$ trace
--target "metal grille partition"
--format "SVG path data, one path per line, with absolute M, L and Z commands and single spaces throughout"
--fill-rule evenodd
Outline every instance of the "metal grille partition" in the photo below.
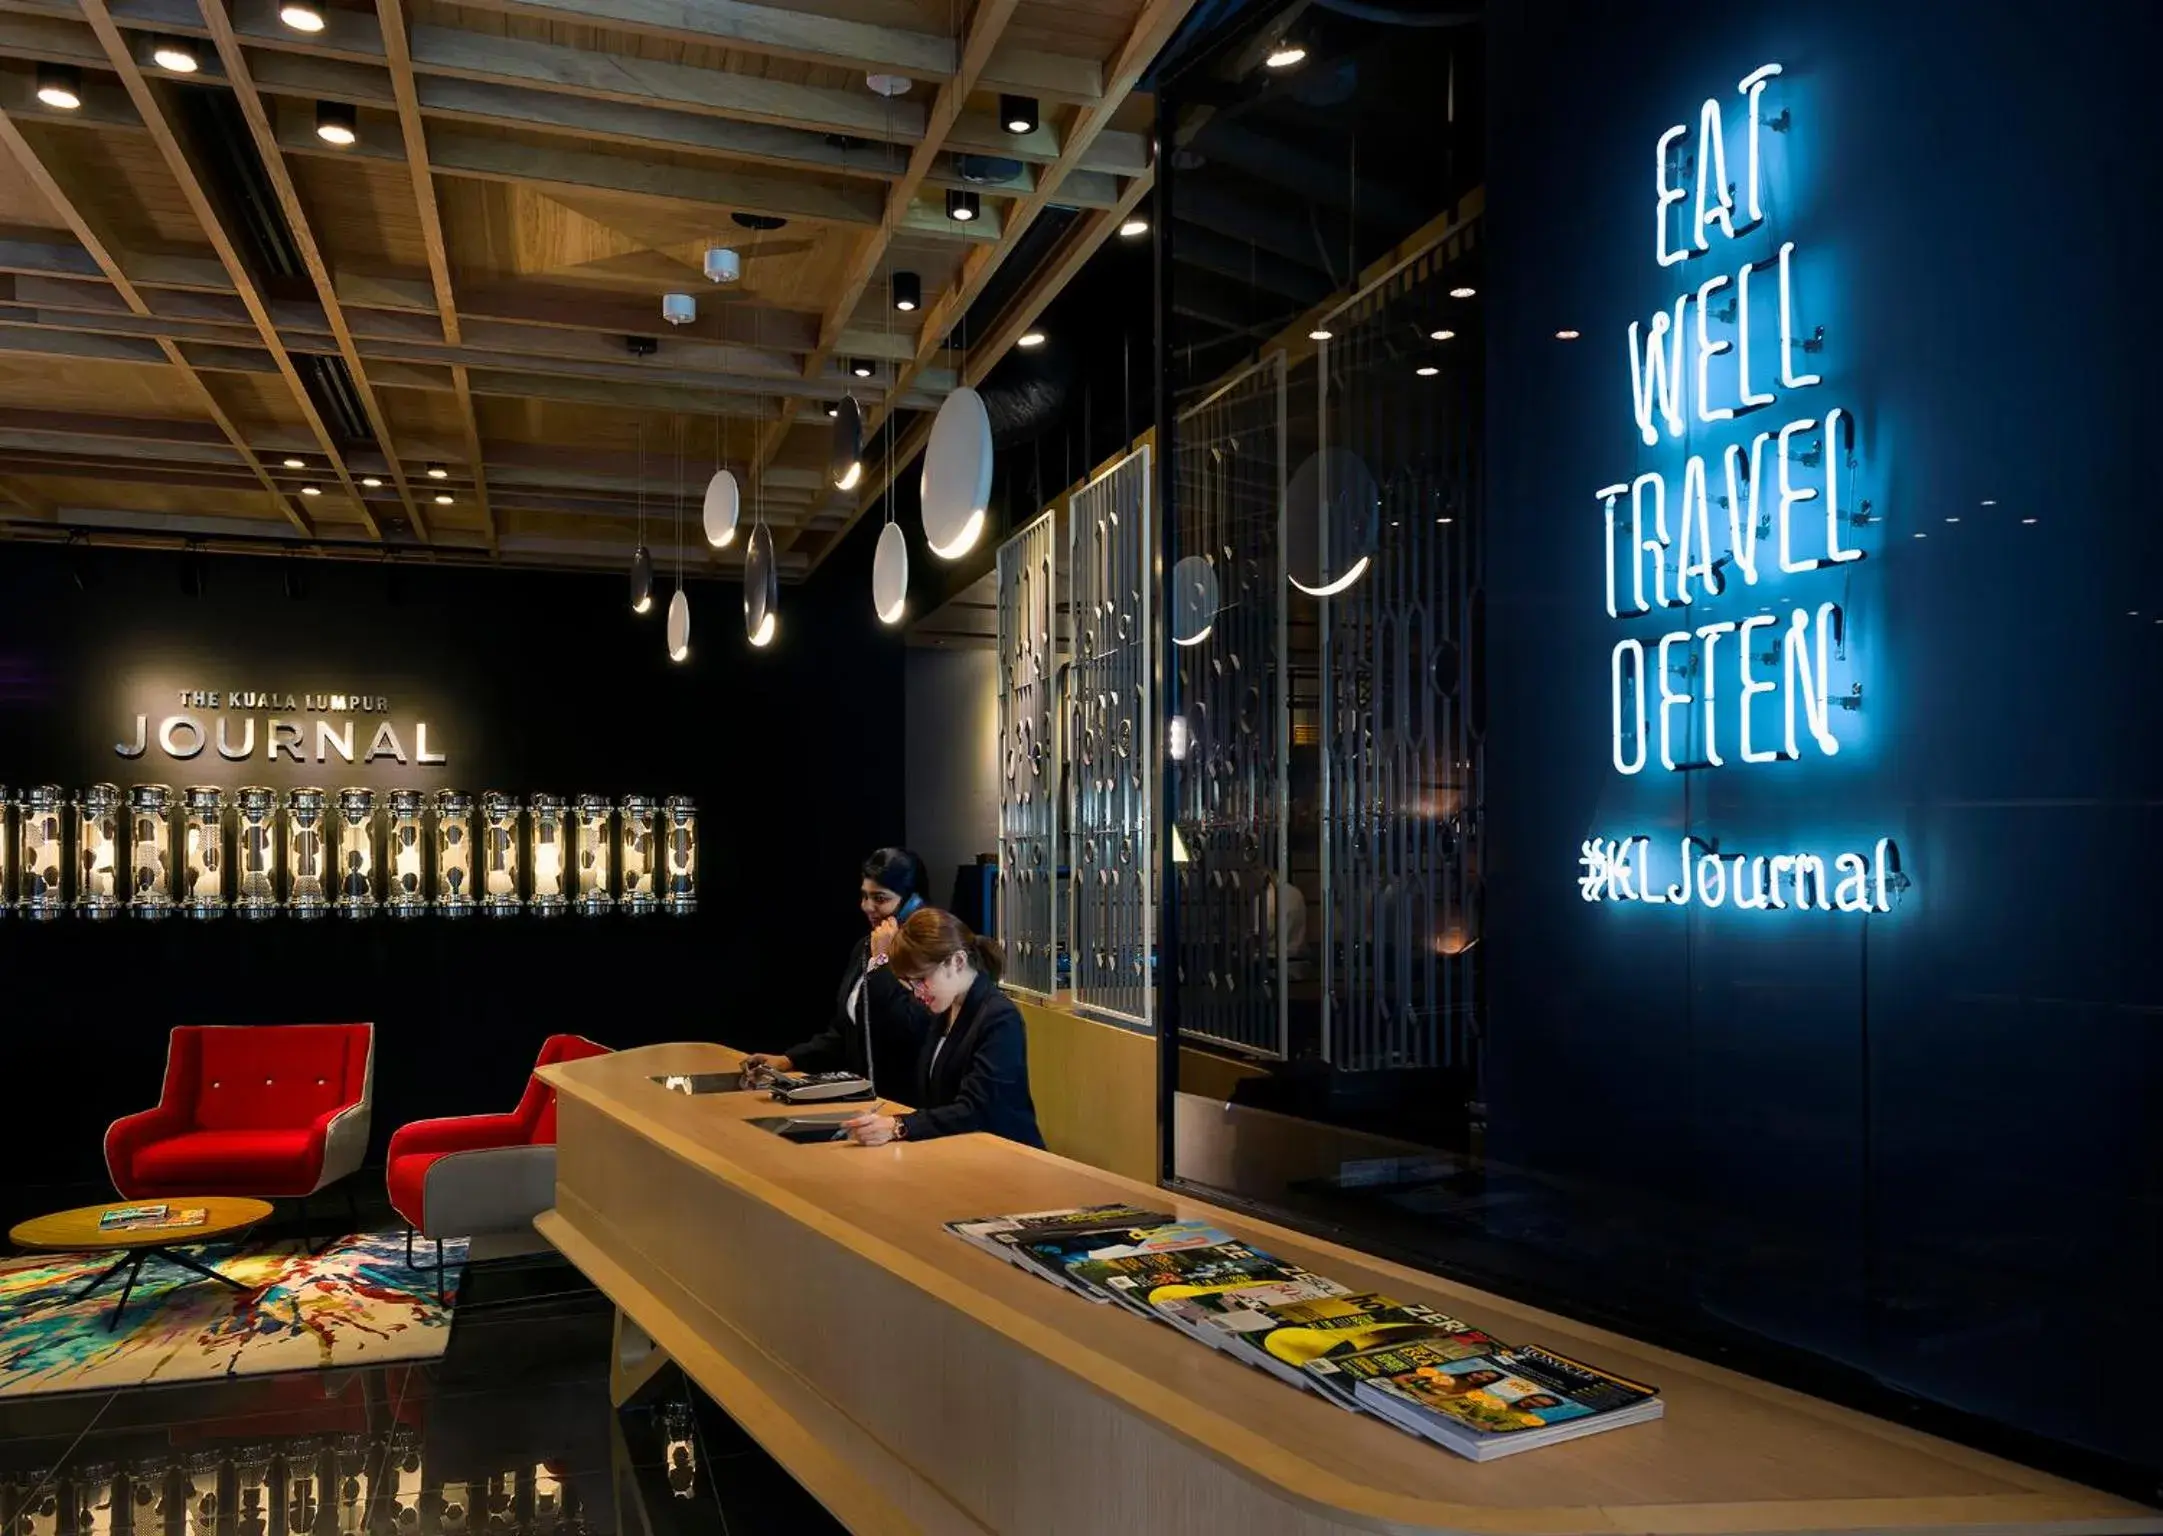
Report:
M 1472 307 L 1449 298 L 1451 262 L 1470 242 L 1462 226 L 1450 239 L 1376 281 L 1327 317 L 1319 364 L 1318 423 L 1330 540 L 1344 557 L 1332 568 L 1349 575 L 1354 552 L 1372 556 L 1363 576 L 1322 601 L 1322 795 L 1325 922 L 1322 1051 L 1327 1060 L 1351 1070 L 1476 1066 L 1477 945 L 1480 935 L 1481 704 L 1473 683 L 1483 600 L 1478 535 L 1481 352 Z
M 1151 535 L 1151 452 L 1146 446 L 1127 456 L 1073 494 L 1071 530 L 1075 654 L 1069 676 L 1069 742 L 1072 755 L 1071 978 L 1075 1008 L 1110 1021 L 1149 1028 L 1154 1018 L 1154 905 L 1151 634 L 1154 569 Z
M 995 558 L 999 628 L 999 750 L 1001 771 L 998 936 L 1008 956 L 1007 984 L 1013 989 L 1049 998 L 1058 989 L 1061 762 L 1058 733 L 1059 607 L 1057 597 L 1057 511 L 1053 508 L 1028 524 L 1000 547 Z
M 1282 894 L 1289 884 L 1285 835 L 1290 777 L 1284 541 L 1286 362 L 1280 351 L 1230 380 L 1179 417 L 1175 438 L 1177 557 L 1170 580 L 1175 701 L 1167 750 L 1176 776 L 1176 831 L 1172 873 L 1180 903 L 1177 964 L 1180 1034 L 1268 1058 L 1287 1055 L 1288 1005 Z

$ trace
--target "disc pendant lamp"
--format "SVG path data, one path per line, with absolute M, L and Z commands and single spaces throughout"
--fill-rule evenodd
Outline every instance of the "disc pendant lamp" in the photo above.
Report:
M 630 569 L 630 603 L 632 613 L 640 615 L 649 612 L 652 606 L 653 578 L 652 560 L 644 538 L 645 516 L 645 445 L 644 430 L 641 426 L 638 442 L 638 474 L 637 497 L 638 532 Z
M 778 581 L 772 537 L 769 527 L 761 520 L 754 526 L 747 543 L 744 583 L 744 608 L 746 635 L 753 647 L 765 647 L 773 639 L 778 620 Z
M 885 523 L 875 549 L 872 584 L 875 611 L 882 624 L 898 624 L 905 615 L 908 584 L 908 552 L 906 538 L 900 525 L 890 519 Z
M 932 553 L 944 560 L 959 559 L 975 545 L 983 529 L 992 485 L 993 453 L 988 414 L 979 393 L 966 385 L 951 392 L 936 415 L 926 450 L 920 483 L 923 528 Z
M 667 651 L 671 661 L 681 663 L 687 659 L 690 628 L 690 607 L 683 580 L 683 492 L 682 431 L 679 423 L 677 442 L 677 475 L 675 517 L 676 551 L 676 573 L 675 588 L 667 611 L 666 632 Z
M 850 394 L 843 399 L 833 420 L 828 468 L 829 479 L 838 491 L 855 490 L 863 476 L 863 415 L 857 400 Z
M 736 478 L 730 470 L 721 467 L 711 478 L 705 494 L 703 513 L 703 527 L 708 543 L 715 549 L 723 548 L 732 543 L 736 534 L 740 512 L 740 491 Z

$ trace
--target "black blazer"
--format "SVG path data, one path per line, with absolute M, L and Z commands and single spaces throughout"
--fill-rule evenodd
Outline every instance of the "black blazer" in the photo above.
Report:
M 933 1025 L 930 1014 L 883 965 L 871 972 L 856 1014 L 850 1012 L 850 995 L 863 975 L 871 941 L 868 932 L 855 948 L 842 975 L 829 1022 L 821 1032 L 786 1052 L 794 1070 L 805 1072 L 847 1071 L 872 1077 L 881 1092 L 904 1098 L 917 1081 L 922 1046 Z M 863 1046 L 865 1030 L 861 1012 L 868 1006 L 874 1071 L 867 1071 Z
M 934 1019 L 920 1050 L 915 1113 L 902 1117 L 907 1141 L 983 1131 L 1041 1149 L 1044 1145 L 1029 1090 L 1024 1023 L 1017 1009 L 989 976 L 979 972 L 940 1046 L 942 1021 Z

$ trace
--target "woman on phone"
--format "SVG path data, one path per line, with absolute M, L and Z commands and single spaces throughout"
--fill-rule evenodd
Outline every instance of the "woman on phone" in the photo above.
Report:
M 890 847 L 875 851 L 860 867 L 859 908 L 871 930 L 855 947 L 839 983 L 833 1013 L 824 1030 L 781 1054 L 756 1053 L 744 1058 L 744 1069 L 758 1081 L 776 1072 L 853 1072 L 897 1093 L 911 1084 L 931 1017 L 886 965 L 898 922 L 922 907 L 927 876 L 923 860 L 906 848 Z M 866 1036 L 870 1041 L 870 1059 L 866 1061 Z
M 1004 956 L 997 942 L 974 934 L 949 912 L 923 907 L 902 922 L 888 949 L 888 968 L 910 991 L 931 1017 L 910 1096 L 915 1112 L 899 1116 L 873 1112 L 848 1119 L 843 1126 L 852 1140 L 868 1146 L 984 1131 L 1039 1148 L 1044 1146 L 1029 1090 L 1024 1023 L 1016 1007 L 997 987 Z

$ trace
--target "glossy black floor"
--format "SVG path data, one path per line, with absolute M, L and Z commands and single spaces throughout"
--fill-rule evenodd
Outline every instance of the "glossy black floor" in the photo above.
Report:
M 443 1359 L 429 1363 L 0 1401 L 0 1531 L 12 1536 L 577 1536 L 818 1536 L 843 1529 L 742 1431 L 671 1368 L 620 1414 L 608 1403 L 607 1378 L 612 1312 L 599 1295 L 581 1290 L 564 1297 L 461 1311 Z

